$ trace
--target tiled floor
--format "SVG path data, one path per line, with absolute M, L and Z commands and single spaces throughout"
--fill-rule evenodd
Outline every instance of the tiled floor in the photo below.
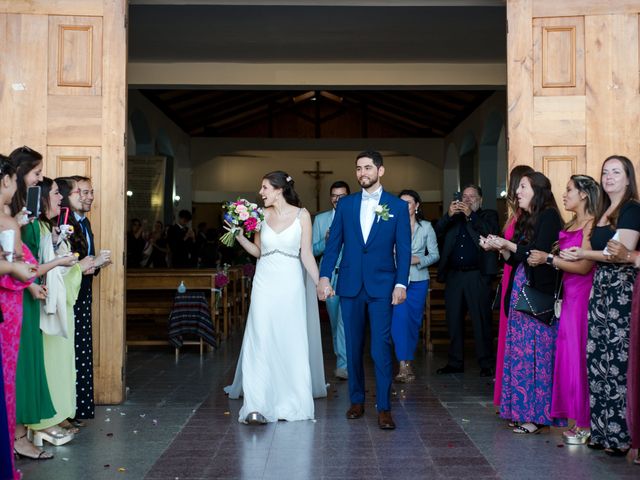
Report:
M 346 382 L 331 383 L 329 398 L 316 401 L 316 421 L 279 423 L 256 427 L 239 424 L 236 415 L 242 403 L 225 398 L 221 388 L 232 379 L 239 343 L 237 338 L 201 360 L 194 350 L 188 351 L 174 364 L 172 351 L 129 352 L 127 369 L 128 399 L 122 406 L 98 407 L 97 416 L 69 445 L 50 449 L 57 458 L 44 462 L 18 462 L 27 479 L 207 479 L 212 478 L 272 479 L 342 478 L 346 479 L 491 478 L 516 479 L 570 478 L 584 480 L 591 479 L 640 478 L 640 467 L 631 465 L 624 459 L 614 459 L 582 447 L 563 447 L 559 430 L 532 436 L 515 436 L 493 411 L 491 382 L 480 378 L 473 364 L 473 352 L 468 352 L 468 371 L 463 375 L 438 376 L 433 372 L 446 360 L 445 352 L 439 351 L 433 356 L 420 352 L 416 360 L 418 381 L 408 387 L 397 385 L 392 410 L 398 427 L 395 431 L 382 431 L 377 428 L 373 397 L 369 399 L 365 418 L 349 421 L 343 416 L 349 404 Z M 330 348 L 326 353 L 327 372 L 331 372 L 332 357 Z M 372 378 L 372 364 L 368 363 L 368 378 Z

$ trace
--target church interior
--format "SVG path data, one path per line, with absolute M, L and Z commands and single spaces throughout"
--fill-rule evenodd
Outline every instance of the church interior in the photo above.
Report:
M 483 206 L 499 212 L 501 225 L 505 220 L 508 169 L 507 12 L 506 0 L 400 1 L 287 1 L 129 0 L 127 17 L 126 166 L 126 225 L 135 217 L 149 229 L 157 220 L 171 226 L 182 209 L 193 213 L 192 224 L 221 229 L 223 203 L 241 197 L 257 202 L 261 176 L 273 170 L 285 170 L 295 181 L 295 187 L 311 216 L 330 208 L 329 185 L 341 179 L 357 190 L 354 166 L 357 153 L 371 148 L 382 152 L 385 164 L 384 189 L 394 194 L 408 188 L 420 193 L 423 216 L 433 223 L 444 214 L 455 193 L 471 183 L 483 187 Z M 96 416 L 72 443 L 54 448 L 55 458 L 48 462 L 17 461 L 25 479 L 75 478 L 196 479 L 388 479 L 445 478 L 503 479 L 552 478 L 638 478 L 638 467 L 596 455 L 581 446 L 563 446 L 561 428 L 539 435 L 514 436 L 495 412 L 492 379 L 479 377 L 471 332 L 467 332 L 465 351 L 469 367 L 463 375 L 437 375 L 435 371 L 447 361 L 447 347 L 442 288 L 434 282 L 423 329 L 415 360 L 416 382 L 392 386 L 392 405 L 398 428 L 392 432 L 378 431 L 373 414 L 355 422 L 343 418 L 350 401 L 347 382 L 327 377 L 329 397 L 315 401 L 316 420 L 305 422 L 278 422 L 256 427 L 237 423 L 241 401 L 228 399 L 222 389 L 233 380 L 252 286 L 239 259 L 235 268 L 223 259 L 187 288 L 206 291 L 216 332 L 215 349 L 195 340 L 176 349 L 166 341 L 166 320 L 178 282 L 177 277 L 162 273 L 166 280 L 136 268 L 125 271 L 123 397 L 122 403 L 100 402 Z M 326 372 L 332 372 L 335 361 L 327 316 L 320 307 Z M 373 393 L 374 364 L 366 359 L 367 388 Z M 366 412 L 375 412 L 375 397 L 368 393 Z M 215 276 L 223 271 L 230 284 L 216 285 Z M 162 290 L 149 292 L 149 285 L 161 285 Z

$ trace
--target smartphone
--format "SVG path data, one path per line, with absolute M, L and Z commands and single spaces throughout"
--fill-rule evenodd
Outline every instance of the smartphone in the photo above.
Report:
M 61 207 L 60 209 L 60 213 L 58 217 L 58 225 L 56 226 L 60 227 L 62 225 L 68 225 L 69 209 L 68 207 Z
M 32 186 L 27 189 L 26 209 L 30 212 L 27 217 L 31 218 L 35 218 L 39 217 L 40 211 L 40 204 L 41 186 Z
M 454 192 L 453 196 L 453 200 L 456 201 L 460 201 L 462 200 L 462 196 L 461 192 L 457 191 L 459 192 Z

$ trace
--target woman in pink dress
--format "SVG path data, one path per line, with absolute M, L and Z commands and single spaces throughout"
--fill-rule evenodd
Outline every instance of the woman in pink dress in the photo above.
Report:
M 502 380 L 504 361 L 505 342 L 507 329 L 507 316 L 505 308 L 505 297 L 509 289 L 509 285 L 512 267 L 505 263 L 503 269 L 500 291 L 500 304 L 499 308 L 500 314 L 498 339 L 496 359 L 494 394 L 494 405 L 499 408 L 502 389 Z M 509 217 L 505 225 L 504 232 L 504 239 L 513 240 L 514 231 L 519 212 L 516 194 L 516 191 L 523 175 L 534 171 L 531 167 L 524 165 L 519 165 L 512 169 L 509 176 L 509 188 L 507 198 L 507 203 L 509 211 Z
M 566 261 L 548 252 L 532 251 L 530 257 L 538 261 L 545 261 L 564 272 L 562 279 L 562 295 L 563 301 L 559 324 L 554 371 L 551 412 L 553 418 L 570 418 L 575 420 L 574 427 L 562 433 L 566 444 L 586 444 L 590 436 L 590 420 L 589 391 L 586 360 L 587 356 L 586 352 L 588 332 L 588 305 L 594 272 L 594 261 L 582 260 L 574 262 Z M 563 203 L 566 210 L 574 213 L 574 217 L 559 234 L 559 250 L 564 250 L 572 247 L 591 248 L 589 240 L 598 203 L 599 191 L 597 182 L 591 177 L 584 175 L 573 175 L 568 182 L 563 198 Z
M 26 246 L 20 242 L 20 228 L 15 220 L 4 212 L 4 206 L 9 204 L 17 188 L 15 169 L 6 157 L 0 155 L 0 231 L 13 230 L 16 243 L 14 251 L 23 251 L 22 259 L 30 265 L 26 270 L 27 275 L 19 270 L 25 270 L 23 263 L 15 263 L 12 270 L 14 277 L 7 274 L 0 276 L 0 305 L 3 321 L 0 325 L 0 346 L 2 353 L 2 365 L 4 385 L 4 391 L 9 434 L 10 449 L 13 453 L 13 446 L 16 423 L 16 402 L 15 379 L 22 320 L 22 306 L 23 290 L 32 283 L 37 269 L 37 263 Z M 14 470 L 14 478 L 19 478 L 19 474 Z M 19 258 L 11 259 L 16 262 Z M 10 254 L 15 252 L 4 252 Z

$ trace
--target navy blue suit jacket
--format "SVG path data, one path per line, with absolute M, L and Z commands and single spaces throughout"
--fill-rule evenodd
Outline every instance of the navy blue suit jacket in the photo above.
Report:
M 408 286 L 411 255 L 411 231 L 407 203 L 383 190 L 379 204 L 389 207 L 390 218 L 386 221 L 376 215 L 366 244 L 363 238 L 360 220 L 360 212 L 362 192 L 354 193 L 339 200 L 321 266 L 320 276 L 330 278 L 342 248 L 342 258 L 339 267 L 339 276 L 336 290 L 336 294 L 342 297 L 356 297 L 363 285 L 368 295 L 375 298 L 390 297 L 396 283 Z

